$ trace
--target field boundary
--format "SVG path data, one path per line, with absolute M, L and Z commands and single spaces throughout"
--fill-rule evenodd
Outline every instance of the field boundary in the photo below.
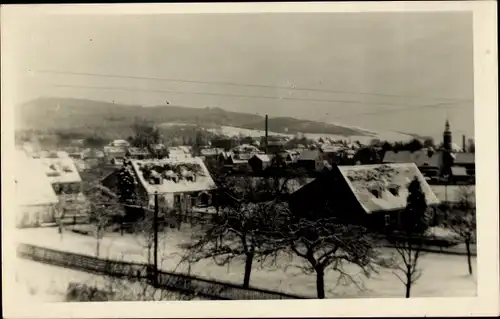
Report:
M 27 244 L 19 244 L 17 251 L 18 257 L 52 265 L 92 273 L 135 280 L 145 280 L 159 288 L 172 290 L 195 295 L 208 299 L 217 300 L 262 300 L 297 299 L 307 299 L 312 297 L 294 295 L 273 291 L 255 288 L 244 288 L 236 284 L 206 279 L 195 276 L 159 270 L 155 273 L 151 266 L 147 264 L 121 261 L 101 258 L 51 249 Z

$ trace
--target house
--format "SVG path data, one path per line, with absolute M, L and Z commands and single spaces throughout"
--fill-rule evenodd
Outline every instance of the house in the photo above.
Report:
M 178 212 L 183 212 L 190 211 L 195 208 L 208 207 L 212 205 L 212 191 L 216 188 L 215 183 L 204 163 L 202 159 L 198 157 L 193 158 L 175 159 L 157 159 L 135 160 L 127 160 L 123 168 L 115 171 L 102 180 L 103 186 L 118 195 L 118 185 L 123 175 L 123 170 L 133 179 L 136 186 L 136 194 L 142 202 L 146 202 L 149 208 L 154 208 L 155 193 L 158 193 L 158 200 L 159 208 L 164 212 L 175 210 Z
M 408 191 L 407 187 L 413 179 L 417 178 L 421 186 L 431 213 L 436 214 L 437 206 L 440 202 L 414 163 L 396 164 L 358 165 L 352 166 L 337 166 L 295 192 L 289 200 L 291 210 L 297 215 L 307 214 L 322 217 L 335 217 L 344 222 L 358 224 L 374 230 L 382 231 L 400 224 L 401 217 L 407 204 Z
M 159 206 L 165 209 L 174 209 L 185 211 L 198 206 L 211 206 L 211 191 L 215 189 L 215 183 L 201 158 L 195 157 L 178 160 L 167 159 L 157 160 L 130 160 L 130 166 L 138 183 L 140 189 L 139 194 L 148 201 L 150 207 L 154 207 L 154 195 L 157 191 L 159 195 Z
M 126 157 L 132 159 L 145 159 L 150 157 L 150 154 L 148 150 L 144 148 L 133 147 L 129 147 L 126 152 Z
M 104 152 L 107 160 L 110 164 L 117 165 L 122 165 L 124 160 L 126 156 L 127 148 L 122 146 L 114 146 L 108 145 L 110 146 L 104 146 Z
M 48 177 L 45 173 L 45 167 L 36 159 L 31 158 L 23 151 L 17 149 L 16 154 L 15 185 L 16 193 L 15 197 L 18 211 L 16 213 L 16 227 L 34 227 L 39 226 L 44 223 L 49 223 L 54 221 L 57 207 L 59 200 L 54 190 Z
M 220 154 L 224 152 L 224 149 L 218 148 L 204 148 L 200 150 L 201 157 L 202 156 L 207 159 L 217 159 L 219 155 Z
M 401 151 L 397 152 L 391 151 L 386 151 L 382 162 L 387 164 L 394 163 L 414 163 L 420 170 L 424 176 L 437 179 L 441 173 L 444 164 L 443 159 L 444 151 L 435 151 L 426 149 L 422 149 L 414 152 L 406 151 Z
M 458 204 L 463 198 L 464 192 L 468 193 L 475 194 L 475 185 L 469 185 L 465 186 L 459 185 L 431 185 L 430 187 L 436 196 L 437 196 L 441 203 L 452 204 Z M 475 203 L 476 199 L 474 195 L 467 199 Z
M 81 152 L 81 158 L 85 160 L 90 159 L 102 159 L 105 157 L 105 153 L 104 152 L 97 149 L 91 148 L 87 148 Z
M 130 147 L 130 143 L 127 141 L 122 139 L 118 139 L 113 141 L 108 145 L 110 146 L 117 147 L 126 148 Z
M 269 167 L 271 166 L 274 155 L 260 154 L 255 154 L 248 160 L 248 164 L 249 164 L 253 172 L 261 172 L 265 170 Z
M 43 167 L 46 175 L 59 199 L 60 205 L 64 208 L 66 216 L 73 215 L 78 215 L 86 213 L 85 208 L 87 203 L 85 197 L 82 192 L 82 179 L 73 159 L 69 157 L 67 153 L 63 152 L 50 152 L 46 153 L 42 153 L 39 159 L 37 159 Z
M 319 150 L 315 149 L 316 150 L 306 150 L 302 151 L 297 160 L 297 166 L 301 168 L 305 169 L 309 171 L 320 171 L 324 169 L 325 165 L 321 152 Z
M 238 171 L 245 172 L 251 169 L 250 164 L 249 166 L 249 161 L 252 155 L 243 153 L 244 154 L 230 154 L 224 161 L 224 167 L 233 171 Z
M 173 159 L 180 160 L 185 159 L 192 158 L 192 156 L 188 148 L 179 146 L 180 147 L 169 147 L 168 150 L 168 158 Z
M 459 153 L 455 153 L 454 156 L 453 165 L 456 166 L 464 167 L 466 169 L 467 175 L 471 176 L 475 176 L 475 153 L 468 153 L 463 152 Z
M 83 162 L 85 168 L 91 168 L 99 165 L 105 162 L 105 155 L 103 151 L 96 149 L 92 148 L 88 148 L 84 150 L 80 153 L 81 159 L 79 160 L 74 159 L 78 166 L 78 162 Z

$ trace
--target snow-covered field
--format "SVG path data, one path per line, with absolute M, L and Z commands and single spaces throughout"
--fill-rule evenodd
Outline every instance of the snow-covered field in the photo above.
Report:
M 422 276 L 412 288 L 412 297 L 444 297 L 475 296 L 477 287 L 475 276 L 468 276 L 466 256 L 445 255 L 428 253 L 422 257 L 420 265 L 422 272 Z M 296 266 L 302 263 L 297 259 L 291 259 L 287 256 L 282 256 L 277 262 L 277 266 L 271 266 L 263 264 L 259 260 L 255 261 L 251 276 L 251 286 L 277 291 L 310 296 L 316 296 L 315 276 L 303 274 Z M 325 276 L 326 290 L 326 296 L 330 298 L 347 297 L 351 298 L 362 297 L 404 297 L 404 287 L 391 270 L 383 269 L 379 273 L 364 281 L 364 289 L 360 290 L 353 284 L 337 284 L 339 275 L 335 272 L 327 272 Z M 62 238 L 54 228 L 19 230 L 19 242 L 95 256 L 96 250 L 96 241 L 91 237 L 65 231 Z M 100 246 L 100 256 L 115 259 L 142 262 L 147 262 L 148 254 L 140 239 L 131 235 L 108 234 L 102 240 Z M 180 272 L 187 272 L 188 265 L 181 262 L 184 252 L 180 245 L 191 240 L 191 231 L 188 227 L 180 231 L 169 229 L 167 233 L 160 236 L 160 260 L 162 269 Z M 217 266 L 213 260 L 205 260 L 190 266 L 191 274 L 207 278 L 242 284 L 244 264 L 242 260 L 235 260 L 228 266 Z M 357 268 L 346 266 L 344 270 L 357 277 Z M 387 248 L 382 252 L 387 255 L 394 254 L 394 250 Z M 473 258 L 473 267 L 476 268 L 476 258 Z
M 102 291 L 114 291 L 115 295 L 114 300 L 124 301 L 127 300 L 133 301 L 144 300 L 179 300 L 183 297 L 177 293 L 164 290 L 155 289 L 145 283 L 132 282 L 115 278 L 111 278 L 49 265 L 24 259 L 16 259 L 16 291 L 17 297 L 34 302 L 61 302 L 66 301 L 66 292 L 70 283 L 84 284 L 90 287 L 95 287 Z
M 348 137 L 341 135 L 314 133 L 303 133 L 304 137 L 314 140 L 318 140 L 321 138 L 329 138 L 335 140 L 344 140 L 349 138 L 353 141 L 358 141 L 364 144 L 369 144 L 374 139 L 386 140 L 391 142 L 412 140 L 410 139 L 414 138 L 410 135 L 389 131 L 372 131 L 359 128 L 351 128 L 356 129 L 367 134 L 368 135 L 355 135 Z M 222 126 L 219 128 L 210 128 L 209 131 L 219 134 L 230 136 L 240 136 L 261 137 L 265 135 L 265 130 L 256 130 L 227 126 Z M 162 126 L 170 127 L 175 126 L 193 126 L 190 124 L 169 122 L 171 123 L 163 123 Z M 269 135 L 294 137 L 294 134 L 276 133 L 278 132 L 268 131 Z M 345 125 L 337 124 L 343 126 Z

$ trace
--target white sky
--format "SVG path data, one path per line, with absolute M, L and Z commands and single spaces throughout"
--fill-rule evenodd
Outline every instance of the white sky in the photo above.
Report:
M 228 110 L 302 118 L 358 126 L 370 129 L 420 133 L 440 137 L 446 116 L 450 119 L 456 141 L 460 134 L 473 135 L 473 75 L 472 14 L 463 12 L 448 13 L 331 13 L 215 14 L 174 14 L 122 16 L 118 15 L 80 16 L 34 16 L 29 19 L 18 19 L 6 16 L 2 24 L 2 42 L 7 78 L 9 82 L 8 101 L 14 105 L 41 96 L 73 97 L 147 105 L 170 104 L 194 107 L 218 106 Z M 291 86 L 354 92 L 350 93 L 327 93 L 216 85 L 50 74 L 35 71 L 49 70 L 220 82 L 232 82 L 276 86 Z M 53 84 L 107 87 L 114 86 L 161 90 L 336 100 L 354 100 L 361 104 L 330 102 L 281 100 L 136 91 L 57 87 Z M 429 105 L 444 102 L 434 97 L 462 100 L 441 108 L 418 108 L 390 113 L 390 108 L 402 108 L 414 105 Z M 357 94 L 360 92 L 413 96 L 405 98 Z M 393 105 L 380 105 L 372 103 L 387 103 Z

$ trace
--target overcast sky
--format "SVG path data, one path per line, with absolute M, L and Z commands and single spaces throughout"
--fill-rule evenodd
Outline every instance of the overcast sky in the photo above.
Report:
M 168 14 L 135 16 L 41 16 L 28 19 L 9 19 L 2 22 L 2 43 L 9 86 L 9 102 L 15 104 L 42 96 L 57 96 L 93 99 L 145 105 L 169 104 L 194 107 L 215 106 L 230 110 L 325 121 L 379 130 L 391 130 L 440 136 L 447 116 L 456 134 L 473 135 L 473 75 L 472 14 L 457 13 L 298 13 L 203 15 Z M 192 83 L 150 81 L 127 78 L 110 78 L 76 75 L 59 75 L 38 72 L 42 70 L 77 72 L 215 82 L 231 82 L 275 86 L 287 86 L 291 89 L 261 88 Z M 159 92 L 158 90 L 205 93 L 267 96 L 271 99 Z M 111 90 L 84 88 L 80 86 L 134 88 L 145 90 Z M 294 90 L 302 87 L 337 91 L 332 93 Z M 421 105 L 434 105 L 447 102 L 446 107 L 417 107 Z M 60 84 L 78 86 L 70 88 L 55 86 Z

